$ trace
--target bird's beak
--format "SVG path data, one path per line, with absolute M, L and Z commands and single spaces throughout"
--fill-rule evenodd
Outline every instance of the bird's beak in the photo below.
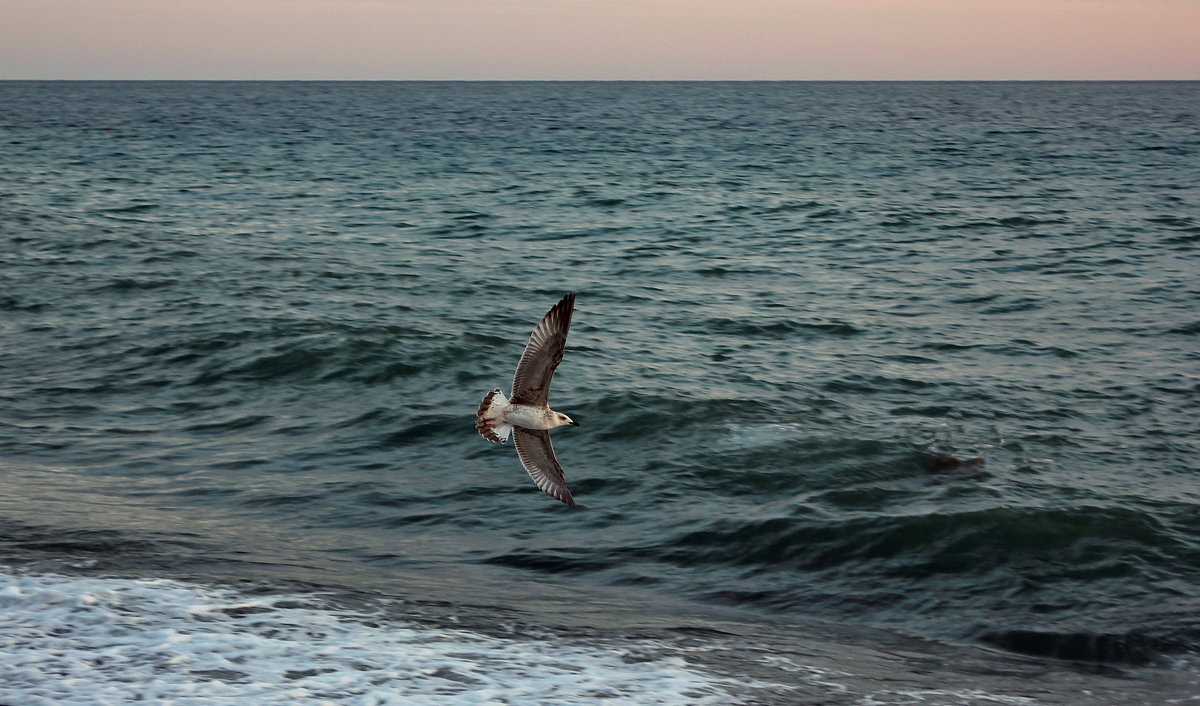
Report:
M 572 419 L 570 422 L 571 425 L 576 426 L 580 426 L 578 422 Z

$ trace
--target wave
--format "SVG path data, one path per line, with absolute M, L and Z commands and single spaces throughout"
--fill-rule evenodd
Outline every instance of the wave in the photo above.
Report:
M 702 327 L 691 329 L 690 333 L 706 335 L 721 335 L 742 338 L 771 338 L 789 334 L 817 334 L 835 337 L 849 337 L 864 333 L 864 329 L 844 321 L 820 322 L 808 322 L 785 319 L 781 320 L 772 320 L 716 317 L 705 320 Z
M 690 704 L 727 704 L 735 701 L 719 679 L 701 673 L 676 656 L 632 658 L 618 650 L 539 635 L 498 637 L 463 629 L 438 627 L 330 604 L 324 597 L 310 594 L 248 594 L 165 579 L 80 578 L 55 575 L 2 575 L 0 579 L 0 702 L 44 706 L 106 702 L 297 703 L 311 700 L 329 704 L 398 703 L 451 704 L 498 699 L 532 703 L 590 704 L 611 699 L 635 703 Z
M 1064 659 L 1135 664 L 1160 663 L 1166 656 L 1200 652 L 1200 627 L 1178 617 L 1196 608 L 1194 596 L 1161 615 L 1138 615 L 1141 626 L 1127 633 L 1092 633 L 1086 627 L 1095 606 L 1110 603 L 1110 586 L 1127 592 L 1171 592 L 1172 577 L 1160 577 L 1153 565 L 1196 565 L 1200 550 L 1159 519 L 1162 513 L 1103 506 L 1063 507 L 1011 506 L 997 494 L 967 490 L 988 480 L 986 467 L 970 459 L 947 466 L 929 453 L 890 454 L 871 444 L 824 448 L 827 456 L 823 481 L 792 470 L 777 449 L 756 455 L 777 470 L 697 471 L 678 481 L 695 487 L 685 495 L 696 498 L 717 488 L 732 503 L 743 495 L 794 498 L 750 518 L 729 511 L 707 521 L 690 522 L 652 542 L 612 546 L 516 550 L 488 557 L 485 563 L 541 573 L 598 575 L 614 585 L 670 585 L 671 567 L 709 577 L 688 587 L 688 596 L 707 603 L 756 608 L 784 616 L 837 616 L 878 624 L 926 625 L 926 629 L 956 639 L 976 640 L 1022 653 Z M 1007 627 L 1038 605 L 1055 607 L 1059 632 Z M 890 459 L 887 469 L 863 461 L 864 454 Z M 982 615 L 985 627 L 964 625 L 962 615 Z M 948 502 L 965 506 L 957 512 L 930 508 Z M 1105 620 L 1115 625 L 1123 619 L 1114 614 Z
M 197 369 L 189 384 L 203 386 L 232 381 L 264 383 L 303 380 L 313 383 L 341 382 L 373 385 L 391 383 L 422 374 L 443 371 L 449 366 L 462 368 L 461 344 L 457 341 L 437 341 L 433 335 L 418 329 L 406 329 L 401 332 L 394 326 L 364 327 L 347 327 L 332 324 L 303 327 L 301 331 L 281 331 L 272 326 L 241 331 L 218 332 L 150 349 L 146 354 L 163 356 L 164 361 Z
M 1062 633 L 1043 630 L 991 630 L 977 636 L 981 641 L 1011 651 L 1035 656 L 1077 661 L 1144 666 L 1163 662 L 1163 656 L 1196 652 L 1200 643 L 1200 632 L 1161 636 L 1146 630 L 1138 630 L 1125 633 L 1074 632 Z
M 1064 574 L 1077 576 L 1138 571 L 1140 552 L 1169 550 L 1175 545 L 1153 514 L 1118 508 L 1056 508 L 999 506 L 956 512 L 934 512 L 899 515 L 881 514 L 877 486 L 810 495 L 807 505 L 792 516 L 756 520 L 722 519 L 711 522 L 705 528 L 672 537 L 668 544 L 676 561 L 812 571 L 850 566 L 869 574 L 881 569 L 887 574 L 990 573 L 996 569 L 995 561 L 979 562 L 977 557 L 1008 557 L 1007 565 L 1020 564 L 1024 557 L 1052 557 L 1070 567 Z M 838 505 L 846 518 L 834 521 L 818 509 Z M 902 497 L 923 494 L 912 490 L 892 489 Z

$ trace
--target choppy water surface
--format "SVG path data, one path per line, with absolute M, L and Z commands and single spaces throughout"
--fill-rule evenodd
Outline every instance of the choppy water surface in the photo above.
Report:
M 878 84 L 0 83 L 0 521 L 8 590 L 0 600 L 27 637 L 22 654 L 50 654 L 63 602 L 95 617 L 77 637 L 198 666 L 145 698 L 244 699 L 378 699 L 472 700 L 810 703 L 1157 703 L 1200 693 L 1199 316 L 1200 83 Z M 574 324 L 552 402 L 582 424 L 553 434 L 580 510 L 573 512 L 536 491 L 510 448 L 490 445 L 474 432 L 471 415 L 486 390 L 507 384 L 531 326 L 567 290 L 579 294 Z M 373 682 L 345 660 L 308 675 L 318 656 L 258 645 L 262 673 L 121 636 L 130 604 L 151 612 L 161 637 L 216 611 L 232 652 L 277 621 L 341 621 L 325 646 L 402 651 L 428 629 L 478 647 L 476 665 L 453 648 L 422 653 Z M 552 640 L 571 647 L 560 668 L 593 676 L 588 684 L 510 667 L 505 655 Z M 144 676 L 95 669 L 96 698 L 126 695 Z M 1 697 L 62 700 L 31 682 Z M 249 613 L 202 606 L 240 605 L 226 591 L 248 591 Z M 318 593 L 356 604 L 313 607 Z M 265 615 L 243 631 L 230 616 Z M 185 593 L 202 608 L 170 608 Z

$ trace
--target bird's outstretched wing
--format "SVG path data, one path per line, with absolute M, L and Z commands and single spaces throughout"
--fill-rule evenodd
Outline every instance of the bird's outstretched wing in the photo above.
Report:
M 516 450 L 521 463 L 539 488 L 549 495 L 573 508 L 577 507 L 568 488 L 563 470 L 556 458 L 551 442 L 549 432 L 545 430 L 533 430 L 514 426 L 513 431 Z
M 514 404 L 541 406 L 547 405 L 553 375 L 563 356 L 563 351 L 573 311 L 575 297 L 573 293 L 565 296 L 543 317 L 532 333 L 515 372 L 510 402 Z

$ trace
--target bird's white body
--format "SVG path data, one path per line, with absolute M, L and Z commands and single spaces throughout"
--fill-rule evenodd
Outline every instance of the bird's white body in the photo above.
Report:
M 508 404 L 503 409 L 500 416 L 504 423 L 529 429 L 548 430 L 572 423 L 565 418 L 566 416 L 552 410 L 547 406 L 541 407 L 518 404 Z
M 494 441 L 507 442 L 514 426 L 534 430 L 548 430 L 574 423 L 568 416 L 550 409 L 548 405 L 534 405 L 515 403 L 508 400 L 500 389 L 496 388 L 486 396 L 478 415 L 477 425 L 486 438 Z M 497 437 L 492 439 L 488 432 Z

